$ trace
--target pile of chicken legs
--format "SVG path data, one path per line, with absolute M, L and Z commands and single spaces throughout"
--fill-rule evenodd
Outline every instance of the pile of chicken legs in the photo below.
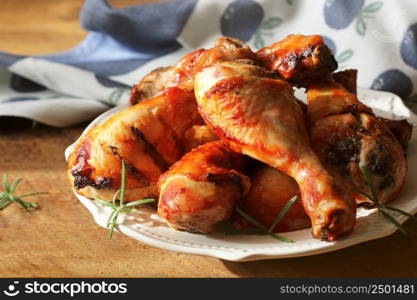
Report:
M 130 101 L 132 106 L 118 113 L 83 136 L 78 142 L 68 160 L 68 175 L 72 185 L 79 193 L 91 198 L 97 197 L 110 201 L 115 191 L 120 188 L 122 159 L 127 167 L 126 201 L 132 201 L 150 197 L 158 198 L 158 214 L 174 229 L 200 233 L 210 233 L 223 221 L 231 219 L 237 229 L 251 228 L 251 224 L 234 212 L 237 206 L 268 229 L 280 211 L 293 196 L 297 195 L 302 200 L 295 203 L 275 229 L 276 233 L 312 227 L 312 233 L 315 238 L 332 241 L 351 232 L 355 225 L 357 205 L 372 207 L 374 202 L 362 195 L 370 193 L 368 174 L 373 183 L 378 199 L 382 203 L 390 201 L 398 195 L 404 183 L 407 172 L 406 148 L 411 135 L 411 125 L 404 120 L 395 121 L 377 117 L 370 108 L 359 101 L 356 95 L 356 69 L 333 73 L 337 68 L 337 63 L 321 36 L 290 35 L 283 40 L 255 52 L 238 39 L 226 37 L 219 38 L 212 49 L 200 49 L 185 56 L 171 67 L 157 69 L 147 75 L 133 88 Z M 294 87 L 306 89 L 308 103 L 304 104 L 294 96 Z

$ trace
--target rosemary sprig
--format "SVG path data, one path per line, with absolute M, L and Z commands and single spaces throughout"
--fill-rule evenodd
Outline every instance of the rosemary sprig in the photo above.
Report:
M 275 219 L 273 223 L 269 229 L 270 232 L 272 232 L 282 219 L 287 213 L 294 204 L 298 199 L 298 196 L 294 196 L 288 201 L 284 207 L 280 212 Z
M 400 209 L 381 203 L 378 198 L 374 184 L 372 180 L 366 167 L 362 165 L 360 168 L 364 178 L 369 188 L 371 195 L 361 191 L 355 191 L 366 197 L 373 202 L 379 213 L 386 219 L 398 228 L 403 234 L 407 235 L 407 233 L 403 226 L 392 216 L 386 210 L 394 211 L 410 218 L 417 221 L 417 217 Z
M 270 228 L 268 228 L 246 213 L 239 208 L 236 208 L 236 211 L 245 219 L 250 223 L 257 227 L 255 230 L 250 230 L 244 231 L 246 230 L 235 231 L 238 233 L 249 233 L 266 234 L 280 241 L 289 243 L 293 243 L 294 241 L 290 239 L 272 232 L 282 219 L 298 199 L 298 196 L 293 196 L 287 203 L 274 220 Z
M 35 192 L 18 196 L 15 196 L 14 194 L 19 183 L 23 181 L 23 179 L 19 178 L 10 185 L 7 174 L 4 174 L 3 177 L 3 183 L 2 181 L 4 192 L 0 192 L 0 211 L 6 208 L 13 203 L 20 205 L 25 211 L 30 212 L 30 209 L 35 209 L 38 207 L 37 203 L 28 202 L 21 199 L 31 196 L 45 194 L 49 194 L 46 192 Z
M 103 206 L 111 207 L 112 212 L 107 222 L 106 226 L 109 231 L 108 235 L 109 239 L 112 239 L 112 236 L 117 223 L 118 217 L 121 213 L 127 214 L 138 211 L 133 207 L 140 205 L 151 203 L 156 200 L 152 198 L 143 199 L 127 203 L 124 203 L 126 187 L 126 168 L 124 160 L 122 160 L 121 188 L 116 191 L 113 197 L 112 202 L 108 202 L 98 198 L 94 198 L 97 202 Z

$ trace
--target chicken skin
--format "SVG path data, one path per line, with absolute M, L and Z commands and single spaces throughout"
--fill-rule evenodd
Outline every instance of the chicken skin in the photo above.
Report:
M 337 82 L 343 86 L 347 91 L 353 94 L 357 94 L 357 70 L 355 69 L 349 69 L 345 70 L 333 73 L 332 76 L 333 80 Z
M 194 85 L 194 74 L 196 70 L 210 64 L 215 61 L 233 60 L 245 58 L 254 58 L 255 55 L 249 47 L 237 39 L 226 37 L 222 37 L 217 40 L 213 48 L 207 50 L 203 49 L 199 49 L 188 54 L 183 57 L 174 65 L 170 67 L 162 67 L 155 70 L 146 75 L 138 84 L 133 87 L 131 94 L 130 101 L 132 105 L 139 103 L 140 101 L 154 97 L 165 91 L 168 87 L 178 87 L 184 90 L 193 91 Z
M 333 240 L 340 236 L 350 233 L 354 227 L 356 216 L 356 205 L 350 192 L 345 190 L 341 181 L 329 174 L 311 148 L 305 125 L 303 112 L 293 94 L 291 86 L 282 80 L 274 79 L 274 74 L 252 64 L 248 61 L 233 61 L 216 63 L 197 72 L 195 76 L 194 88 L 199 110 L 205 120 L 222 140 L 226 141 L 229 147 L 236 152 L 245 154 L 280 170 L 294 178 L 300 187 L 303 205 L 311 220 L 313 236 L 320 239 Z
M 411 139 L 413 127 L 406 119 L 394 120 L 387 119 L 385 118 L 379 117 L 378 119 L 384 123 L 386 127 L 387 127 L 400 143 L 404 151 L 406 151 L 408 147 L 409 141 Z
M 209 127 L 205 125 L 194 125 L 184 133 L 185 151 L 185 153 L 187 153 L 198 146 L 201 145 L 214 141 L 219 140 L 219 139 Z
M 400 143 L 404 151 L 407 151 L 408 143 L 411 138 L 413 126 L 405 119 L 394 120 L 388 119 L 382 117 L 378 117 L 378 120 L 382 121 Z M 332 76 L 333 80 L 342 85 L 345 90 L 353 94 L 357 95 L 357 70 L 353 69 L 349 69 L 334 73 Z M 305 106 L 305 112 L 307 112 L 307 106 Z
M 318 79 L 327 76 L 337 69 L 338 65 L 330 49 L 325 44 L 323 38 L 319 35 L 306 36 L 302 35 L 289 35 L 287 38 L 259 50 L 256 54 L 257 59 L 264 68 L 275 71 L 281 75 L 283 79 L 296 86 L 300 87 L 304 87 L 312 80 Z
M 193 83 L 194 79 L 194 68 L 199 58 L 205 51 L 204 49 L 200 49 L 186 55 L 178 61 L 174 66 L 159 68 L 151 72 L 144 77 L 143 77 L 141 81 L 132 88 L 130 100 L 132 105 L 139 103 L 143 100 L 155 97 L 170 87 L 178 87 L 187 91 L 193 91 L 194 85 Z
M 193 93 L 177 88 L 169 88 L 165 93 L 157 97 L 146 100 L 114 115 L 103 123 L 95 127 L 82 137 L 75 147 L 68 160 L 68 175 L 71 183 L 78 193 L 90 198 L 97 197 L 106 200 L 111 200 L 116 190 L 120 188 L 121 172 L 121 160 L 125 161 L 127 169 L 126 201 L 133 201 L 148 197 L 158 197 L 156 184 L 160 175 L 183 156 L 187 143 L 185 132 L 195 125 L 203 125 L 202 120 L 197 110 L 197 105 Z
M 308 89 L 308 107 L 307 112 L 312 146 L 325 166 L 329 169 L 343 176 L 345 182 L 350 183 L 352 190 L 356 192 L 355 197 L 358 204 L 373 207 L 373 202 L 360 193 L 371 194 L 369 184 L 361 168 L 365 168 L 375 188 L 378 199 L 381 203 L 388 202 L 396 197 L 404 184 L 407 172 L 407 164 L 404 151 L 400 143 L 388 128 L 383 121 L 374 116 L 371 109 L 360 102 L 354 94 L 348 92 L 339 84 L 330 80 L 322 80 L 318 83 L 312 84 Z M 399 138 L 404 139 L 409 137 L 405 131 L 403 138 L 399 133 Z M 397 124 L 399 125 L 398 121 L 393 121 L 392 128 Z
M 275 219 L 292 197 L 296 196 L 300 197 L 300 191 L 296 181 L 284 173 L 274 168 L 261 164 L 250 176 L 251 187 L 248 193 L 239 204 L 242 210 L 267 228 L 271 227 Z M 274 229 L 274 232 L 286 232 L 303 229 L 311 227 L 311 222 L 302 205 L 299 198 L 285 215 Z M 253 225 L 236 213 L 233 224 L 236 229 L 242 229 L 253 228 Z
M 201 70 L 206 67 L 218 62 L 224 61 L 243 60 L 247 59 L 254 60 L 255 58 L 255 54 L 245 43 L 240 40 L 236 38 L 226 37 L 221 37 L 216 40 L 214 47 L 205 51 L 199 58 L 196 64 L 195 69 L 195 73 Z
M 220 141 L 215 141 L 200 146 L 188 153 L 160 177 L 158 185 L 160 193 L 158 207 L 158 215 L 164 219 L 174 229 L 200 233 L 208 233 L 213 231 L 216 224 L 230 218 L 237 202 L 247 193 L 250 183 L 248 178 L 241 173 L 244 162 L 244 157 L 231 151 Z

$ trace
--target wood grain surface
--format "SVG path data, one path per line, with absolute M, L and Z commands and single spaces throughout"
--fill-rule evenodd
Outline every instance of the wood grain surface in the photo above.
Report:
M 5 277 L 25 276 L 42 277 L 56 276 L 61 277 L 257 277 L 366 277 L 417 276 L 417 225 L 409 221 L 405 225 L 408 236 L 396 233 L 388 237 L 326 254 L 300 258 L 268 260 L 242 263 L 225 261 L 213 258 L 176 253 L 152 247 L 116 233 L 111 241 L 107 239 L 105 230 L 97 226 L 88 212 L 73 195 L 66 179 L 65 172 L 64 149 L 77 138 L 86 124 L 64 129 L 53 128 L 22 119 L 3 117 L 0 121 L 0 175 L 7 172 L 13 180 L 21 176 L 26 180 L 20 184 L 20 192 L 49 191 L 48 195 L 33 198 L 40 204 L 40 209 L 30 214 L 24 213 L 17 207 L 12 207 L 0 212 L 0 276 Z M 83 0 L 36 0 L 2 0 L 0 4 L 0 51 L 24 54 L 50 53 L 65 50 L 75 45 L 84 38 L 85 34 L 78 24 L 78 16 Z M 116 8 L 144 1 L 110 1 Z

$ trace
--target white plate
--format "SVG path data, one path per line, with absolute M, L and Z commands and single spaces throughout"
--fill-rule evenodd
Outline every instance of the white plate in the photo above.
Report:
M 335 242 L 326 242 L 313 239 L 309 229 L 290 232 L 283 234 L 296 242 L 286 243 L 280 242 L 268 236 L 242 235 L 228 235 L 221 233 L 216 233 L 205 235 L 176 231 L 170 228 L 150 208 L 139 212 L 120 218 L 117 230 L 130 237 L 153 246 L 169 250 L 187 253 L 211 256 L 232 261 L 246 261 L 263 259 L 297 257 L 322 253 L 336 250 L 374 239 L 390 235 L 396 231 L 396 227 L 377 214 L 375 209 L 371 210 L 359 209 L 357 216 L 357 223 L 352 234 L 347 237 Z M 409 145 L 408 156 L 409 172 L 406 183 L 398 199 L 392 202 L 391 205 L 413 214 L 417 212 L 417 185 L 414 180 L 417 176 L 417 117 L 404 106 L 400 98 L 390 93 L 360 89 L 358 95 L 362 101 L 373 108 L 376 114 L 391 118 L 407 118 L 414 126 L 414 132 Z M 78 194 L 74 191 L 76 196 L 86 208 L 90 211 L 98 225 L 105 227 L 110 211 L 109 207 L 104 207 L 89 199 Z M 85 129 L 84 134 L 93 126 L 102 122 L 115 113 L 126 107 L 116 107 L 99 116 Z M 402 224 L 407 218 L 398 214 L 393 214 Z M 73 148 L 74 143 L 65 150 L 66 159 Z

